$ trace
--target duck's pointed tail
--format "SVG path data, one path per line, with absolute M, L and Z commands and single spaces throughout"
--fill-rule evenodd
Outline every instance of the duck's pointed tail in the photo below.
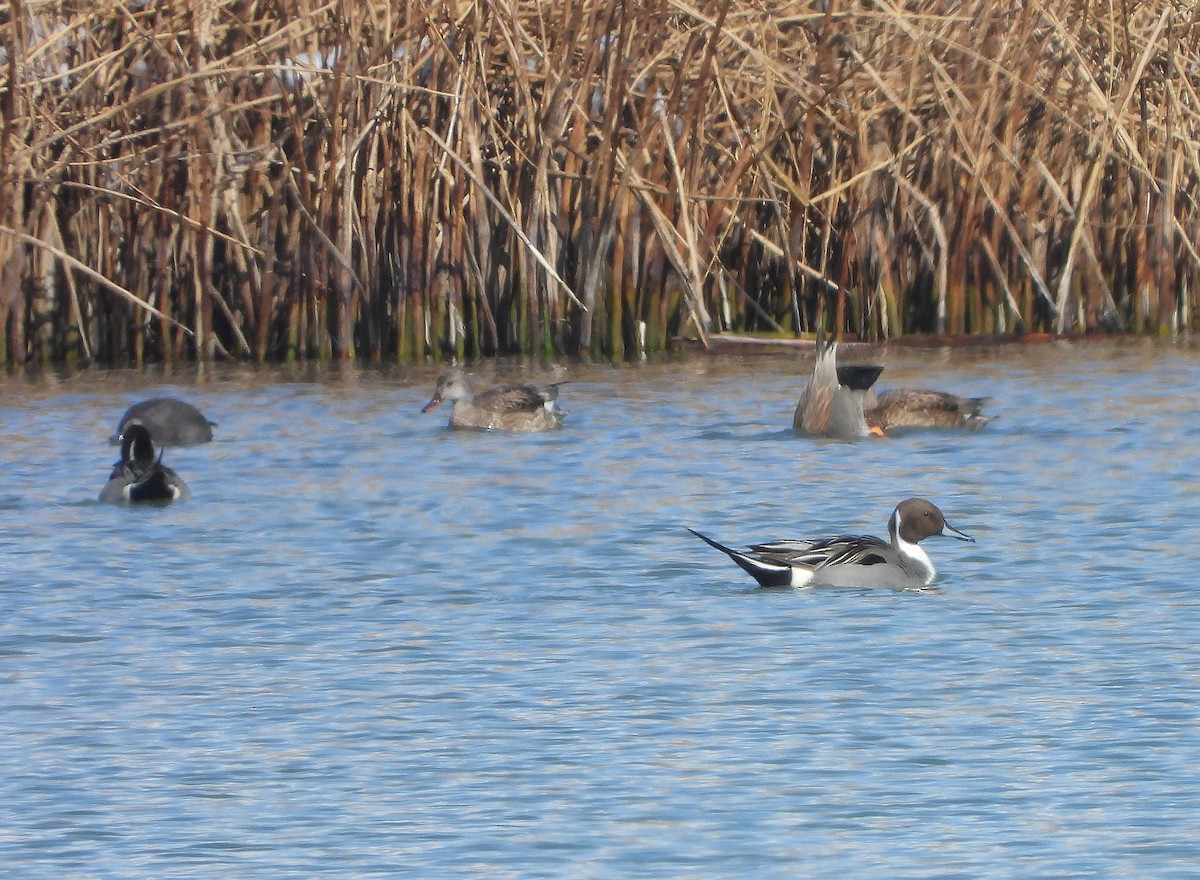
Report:
M 789 565 L 765 561 L 724 545 L 689 527 L 688 531 L 714 548 L 726 554 L 762 586 L 767 587 L 784 587 L 792 585 L 792 569 Z

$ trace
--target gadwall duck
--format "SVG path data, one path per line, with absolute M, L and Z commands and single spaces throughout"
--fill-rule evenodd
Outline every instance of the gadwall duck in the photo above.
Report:
M 115 464 L 108 481 L 100 493 L 99 501 L 119 504 L 144 502 L 165 503 L 189 498 L 191 493 L 184 481 L 172 470 L 161 463 L 161 457 L 156 458 L 153 442 L 150 433 L 145 426 L 137 422 L 127 423 L 121 438 L 121 459 Z
M 120 442 L 126 425 L 133 421 L 139 422 L 148 430 L 154 442 L 161 446 L 191 446 L 210 442 L 213 438 L 212 428 L 215 423 L 211 422 L 194 406 L 184 401 L 170 397 L 156 397 L 136 403 L 128 408 L 120 419 L 116 432 L 109 440 L 115 444 Z
M 890 389 L 879 393 L 869 392 L 864 402 L 864 414 L 868 425 L 883 432 L 898 428 L 979 428 L 987 424 L 992 418 L 982 415 L 982 409 L 989 397 L 970 398 L 939 391 L 908 389 Z
M 802 393 L 794 414 L 793 427 L 810 434 L 848 440 L 860 438 L 879 432 L 868 425 L 864 415 L 865 395 L 883 370 L 881 365 L 836 365 L 836 344 L 818 342 L 812 377 Z
M 899 503 L 889 521 L 890 543 L 873 536 L 840 535 L 821 539 L 775 541 L 751 546 L 744 550 L 730 548 L 692 529 L 693 534 L 727 555 L 765 587 L 801 586 L 880 587 L 903 589 L 927 586 L 933 581 L 936 572 L 928 555 L 919 545 L 925 538 L 943 535 L 974 543 L 974 539 L 949 525 L 938 508 L 926 499 L 912 498 Z
M 453 428 L 523 432 L 535 432 L 560 428 L 565 414 L 556 404 L 559 383 L 543 386 L 528 384 L 495 386 L 477 394 L 473 392 L 470 381 L 460 369 L 449 369 L 439 377 L 434 395 L 422 409 L 423 414 L 429 412 L 446 400 L 454 403 L 448 424 Z

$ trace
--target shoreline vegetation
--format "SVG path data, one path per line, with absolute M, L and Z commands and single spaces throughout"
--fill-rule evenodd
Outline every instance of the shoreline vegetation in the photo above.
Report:
M 1183 334 L 1200 327 L 1195 298 L 1200 266 L 1200 6 L 1188 0 L 1019 2 L 846 0 L 770 3 L 599 0 L 438 2 L 207 0 L 196 2 L 11 0 L 0 11 L 0 356 L 6 364 L 330 360 L 402 362 L 512 354 L 625 358 L 725 332 L 793 338 L 822 329 L 846 340 L 884 341 L 916 334 Z

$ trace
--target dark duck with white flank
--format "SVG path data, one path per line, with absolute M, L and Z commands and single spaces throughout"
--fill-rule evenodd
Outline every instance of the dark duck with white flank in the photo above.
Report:
M 161 463 L 161 457 L 156 457 L 150 433 L 144 425 L 136 422 L 126 425 L 121 438 L 121 459 L 115 464 L 108 481 L 99 495 L 99 501 L 118 504 L 139 503 L 169 504 L 174 501 L 189 498 L 191 494 L 185 482 L 172 470 Z

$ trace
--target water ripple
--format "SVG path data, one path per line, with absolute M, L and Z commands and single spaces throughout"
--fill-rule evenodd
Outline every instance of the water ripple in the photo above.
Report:
M 151 389 L 188 397 L 219 423 L 215 444 L 166 452 L 196 495 L 188 505 L 150 510 L 111 509 L 93 501 L 115 453 L 104 441 L 124 406 L 151 393 L 144 376 L 83 377 L 56 386 L 11 380 L 0 415 L 6 436 L 6 561 L 0 584 L 0 857 L 15 877 L 177 877 L 963 877 L 1194 876 L 1199 853 L 1195 634 L 1200 415 L 1190 397 L 1200 366 L 1188 348 L 1113 344 L 954 353 L 892 352 L 882 384 L 921 384 L 992 397 L 997 420 L 983 432 L 915 434 L 857 445 L 808 440 L 786 429 L 808 365 L 787 355 L 570 368 L 568 431 L 523 438 L 446 431 L 443 414 L 419 415 L 436 371 L 337 370 L 310 376 L 236 370 Z M 881 533 L 897 499 L 927 494 L 979 543 L 929 542 L 940 580 L 932 591 L 762 590 L 683 529 L 688 524 L 733 541 L 845 531 Z

